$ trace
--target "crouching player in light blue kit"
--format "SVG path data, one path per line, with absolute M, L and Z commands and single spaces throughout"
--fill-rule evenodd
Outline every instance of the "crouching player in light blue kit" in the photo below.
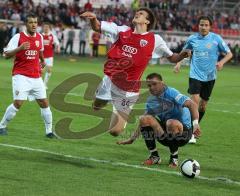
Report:
M 197 105 L 188 97 L 182 94 L 175 89 L 167 86 L 162 80 L 162 76 L 156 73 L 152 73 L 147 76 L 147 83 L 151 96 L 148 97 L 146 105 L 146 111 L 144 115 L 140 117 L 139 124 L 138 128 L 130 138 L 126 140 L 117 142 L 119 144 L 131 144 L 141 133 L 145 141 L 147 147 L 150 152 L 149 158 L 142 163 L 148 165 L 159 164 L 161 160 L 156 147 L 156 140 L 162 144 L 169 147 L 171 155 L 170 153 L 169 167 L 178 167 L 178 148 L 187 144 L 191 137 L 192 133 L 198 137 L 200 136 L 200 128 L 198 122 L 199 117 Z

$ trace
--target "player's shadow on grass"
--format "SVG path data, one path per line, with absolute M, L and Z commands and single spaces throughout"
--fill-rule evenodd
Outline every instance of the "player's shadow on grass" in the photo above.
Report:
M 53 156 L 55 157 L 50 156 L 52 157 L 46 157 L 45 160 L 47 160 L 50 164 L 54 164 L 54 166 L 56 162 L 57 165 L 69 165 L 80 168 L 85 168 L 92 169 L 97 168 L 91 164 L 93 163 L 86 162 L 88 161 L 86 160 L 81 160 L 71 159 L 67 159 L 63 157 Z

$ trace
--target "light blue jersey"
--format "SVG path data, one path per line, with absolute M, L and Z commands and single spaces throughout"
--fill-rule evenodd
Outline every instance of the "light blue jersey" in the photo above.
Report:
M 189 109 L 183 106 L 186 100 L 190 100 L 190 98 L 182 94 L 174 88 L 166 87 L 163 93 L 159 96 L 149 96 L 147 100 L 146 107 L 146 112 L 151 115 L 157 117 L 162 121 L 164 122 L 168 120 L 169 119 L 174 119 L 178 120 L 189 128 L 191 128 L 191 115 Z
M 216 78 L 216 71 L 217 73 L 216 65 L 220 53 L 226 53 L 230 52 L 230 50 L 220 35 L 210 32 L 209 31 L 209 35 L 203 36 L 199 33 L 190 36 L 186 42 L 184 49 L 188 49 L 192 50 L 192 54 L 190 66 L 190 78 L 193 78 L 202 81 L 206 81 L 215 80 Z

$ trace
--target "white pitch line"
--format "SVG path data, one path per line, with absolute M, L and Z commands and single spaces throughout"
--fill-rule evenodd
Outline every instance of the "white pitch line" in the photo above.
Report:
M 235 112 L 227 110 L 223 110 L 213 109 L 209 109 L 207 110 L 213 111 L 225 113 L 238 114 L 240 114 L 240 112 L 239 111 Z
M 161 173 L 169 174 L 174 175 L 181 176 L 181 174 L 180 172 L 172 171 L 165 170 L 157 168 L 152 168 L 138 165 L 134 165 L 121 162 L 116 162 L 105 160 L 95 159 L 97 158 L 85 157 L 75 156 L 61 153 L 48 151 L 46 150 L 35 148 L 33 148 L 21 146 L 0 143 L 0 146 L 14 148 L 28 151 L 32 151 L 37 152 L 49 154 L 62 157 L 76 159 L 81 160 L 85 160 L 100 163 L 108 164 L 114 166 L 120 166 L 124 167 L 140 169 L 144 170 L 153 171 Z M 223 182 L 223 183 L 239 185 L 240 187 L 240 183 L 239 181 L 235 181 L 227 178 L 222 177 L 210 178 L 202 176 L 198 176 L 197 178 L 203 180 L 218 182 Z

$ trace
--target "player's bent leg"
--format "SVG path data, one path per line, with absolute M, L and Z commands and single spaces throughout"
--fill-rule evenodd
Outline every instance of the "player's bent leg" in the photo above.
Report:
M 7 125 L 16 115 L 16 114 L 22 105 L 24 101 L 22 100 L 15 100 L 13 104 L 9 105 L 5 112 L 5 113 L 0 123 L 0 135 L 6 135 L 7 133 L 7 128 L 6 130 Z
M 168 121 L 167 119 L 166 125 L 166 129 L 168 133 L 172 133 L 174 135 L 178 134 L 182 134 L 183 130 L 183 126 L 181 122 L 177 120 L 173 119 L 169 119 Z
M 178 144 L 175 140 L 177 136 L 181 135 L 183 132 L 183 126 L 181 122 L 175 119 L 170 119 L 166 121 L 166 130 L 168 134 L 167 133 L 167 138 L 164 139 L 164 141 L 158 141 L 161 143 L 169 147 L 170 151 L 169 167 L 174 168 L 178 167 Z M 171 138 L 169 137 L 172 136 Z M 170 136 L 169 134 L 170 132 Z
M 42 108 L 47 108 L 49 106 L 48 101 L 47 99 L 36 99 L 37 102 L 41 109 Z
M 164 132 L 158 121 L 152 116 L 150 115 L 143 115 L 139 117 L 139 122 L 141 127 L 145 127 L 149 126 L 153 128 L 155 136 L 157 137 L 161 137 L 164 133 Z
M 177 144 L 173 142 L 169 147 L 170 151 L 169 166 L 171 168 L 177 168 L 178 166 L 178 146 Z
M 141 127 L 141 133 L 145 141 L 145 143 L 150 153 L 150 156 L 142 163 L 145 165 L 149 165 L 160 164 L 161 160 L 156 147 L 156 139 L 157 137 L 162 135 L 163 131 L 163 130 L 156 119 L 153 116 L 149 115 L 144 115 L 139 118 L 139 124 Z
M 121 134 L 124 130 L 126 126 L 128 118 L 129 115 L 121 111 L 115 111 L 117 110 L 113 111 L 111 118 L 109 129 L 109 133 L 113 136 L 115 136 L 115 137 Z
M 48 100 L 46 99 L 38 99 L 36 100 L 40 107 L 41 113 L 41 115 L 44 121 L 46 133 L 46 136 L 49 138 L 54 138 L 55 136 L 55 135 L 52 130 L 52 113 L 50 108 L 48 104 Z
M 200 99 L 200 95 L 198 94 L 191 94 L 191 100 L 193 101 L 198 105 L 199 105 Z
M 203 99 L 200 100 L 198 111 L 199 109 L 199 123 L 201 121 L 205 113 L 208 101 L 207 101 Z
M 108 101 L 109 100 L 104 100 L 96 98 L 95 99 L 92 105 L 93 110 L 95 110 L 96 111 L 101 109 L 107 105 Z
M 47 85 L 50 78 L 52 74 L 52 67 L 50 66 L 46 66 L 46 71 L 44 79 L 44 84 L 47 90 Z

